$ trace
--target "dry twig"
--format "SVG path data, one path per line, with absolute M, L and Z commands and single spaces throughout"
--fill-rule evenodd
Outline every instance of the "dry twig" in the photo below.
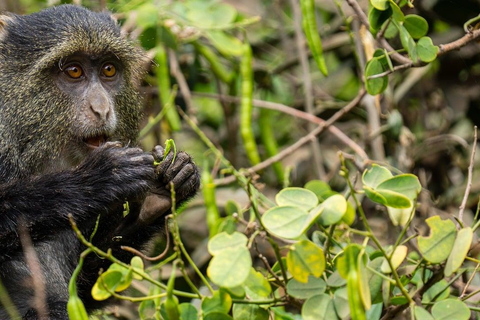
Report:
M 470 190 L 472 185 L 473 171 L 475 155 L 476 151 L 477 137 L 477 128 L 475 125 L 474 130 L 474 137 L 470 161 L 468 169 L 468 176 L 466 189 L 465 191 L 463 200 L 459 208 L 459 211 L 458 218 L 460 222 L 463 222 L 463 216 L 466 204 Z

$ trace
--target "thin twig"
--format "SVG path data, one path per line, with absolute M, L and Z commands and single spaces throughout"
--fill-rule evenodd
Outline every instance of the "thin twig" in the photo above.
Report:
M 305 48 L 305 40 L 302 29 L 302 22 L 301 24 L 302 17 L 298 0 L 290 0 L 291 7 L 293 12 L 294 25 L 296 45 L 302 72 L 303 91 L 305 96 L 305 108 L 308 113 L 313 115 L 314 111 L 314 101 L 312 92 L 313 88 L 307 52 Z M 313 165 L 320 179 L 325 180 L 326 173 L 324 168 L 318 141 L 316 139 L 312 139 L 311 144 L 311 148 L 313 155 Z M 313 126 L 309 124 L 307 129 L 312 130 Z
M 165 248 L 163 252 L 156 256 L 152 257 L 150 257 L 144 254 L 138 250 L 132 247 L 126 246 L 121 246 L 121 249 L 127 251 L 136 255 L 146 260 L 151 261 L 157 261 L 161 260 L 165 257 L 168 252 L 170 245 L 170 237 L 168 229 L 168 219 L 169 215 L 168 214 L 165 218 L 165 223 L 166 243 Z
M 288 114 L 296 118 L 302 119 L 320 125 L 325 124 L 325 120 L 316 116 L 280 103 L 255 99 L 253 99 L 253 105 L 256 107 L 272 110 Z M 368 161 L 369 157 L 366 153 L 363 148 L 350 138 L 341 130 L 337 126 L 332 125 L 327 128 L 327 130 L 334 135 L 346 145 L 352 149 L 363 161 Z M 212 93 L 192 92 L 192 96 L 212 97 L 210 98 L 222 99 L 229 102 L 239 102 L 241 98 L 232 96 L 220 95 Z
M 181 71 L 179 65 L 178 60 L 175 53 L 172 49 L 168 49 L 168 54 L 170 66 L 170 72 L 176 80 L 180 90 L 180 92 L 184 100 L 190 115 L 196 114 L 196 110 L 192 101 L 191 93 L 184 75 Z
M 460 222 L 463 222 L 463 216 L 466 204 L 470 191 L 472 184 L 473 173 L 474 161 L 476 151 L 477 137 L 477 126 L 475 126 L 474 129 L 474 138 L 473 142 L 471 155 L 470 162 L 468 169 L 468 175 L 467 184 L 463 200 L 459 208 L 459 211 L 458 218 Z
M 326 121 L 308 134 L 298 140 L 293 144 L 285 149 L 281 151 L 277 154 L 254 166 L 246 169 L 246 174 L 253 174 L 258 171 L 268 168 L 273 163 L 281 160 L 297 150 L 305 144 L 309 142 L 342 117 L 349 112 L 358 105 L 367 92 L 362 88 L 354 99 L 344 107 L 338 111 L 331 117 Z M 236 176 L 233 175 L 219 180 L 214 181 L 216 185 L 220 185 L 229 184 L 236 180 Z

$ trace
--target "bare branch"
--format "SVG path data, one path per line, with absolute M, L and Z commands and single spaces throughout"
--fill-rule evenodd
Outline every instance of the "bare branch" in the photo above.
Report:
M 267 168 L 275 162 L 279 161 L 300 148 L 300 147 L 316 138 L 317 135 L 321 133 L 327 128 L 337 121 L 346 114 L 359 104 L 362 99 L 366 94 L 366 90 L 362 88 L 354 99 L 344 107 L 322 124 L 305 136 L 301 138 L 296 142 L 290 146 L 280 152 L 274 156 L 269 158 L 262 162 L 252 167 L 246 169 L 247 174 L 253 174 L 256 172 Z M 236 177 L 234 176 L 230 176 L 223 179 L 215 180 L 215 185 L 222 185 L 231 183 L 235 181 Z
M 458 218 L 460 222 L 463 222 L 463 216 L 466 204 L 470 191 L 472 184 L 473 173 L 474 161 L 476 151 L 477 137 L 477 128 L 475 125 L 474 130 L 474 138 L 473 142 L 471 155 L 470 162 L 468 169 L 468 175 L 467 184 L 463 200 L 459 208 L 459 211 Z

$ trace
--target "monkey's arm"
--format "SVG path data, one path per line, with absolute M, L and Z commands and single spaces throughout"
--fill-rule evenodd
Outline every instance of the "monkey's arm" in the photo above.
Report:
M 18 231 L 17 225 L 21 218 L 26 225 L 34 242 L 45 238 L 60 230 L 70 228 L 67 216 L 71 214 L 81 229 L 85 229 L 95 223 L 95 219 L 98 214 L 107 214 L 112 206 L 122 202 L 128 198 L 137 198 L 145 194 L 151 185 L 154 175 L 153 156 L 135 148 L 121 148 L 111 143 L 96 150 L 78 167 L 72 170 L 28 179 L 16 180 L 0 186 L 0 242 L 5 250 L 11 251 L 19 248 Z

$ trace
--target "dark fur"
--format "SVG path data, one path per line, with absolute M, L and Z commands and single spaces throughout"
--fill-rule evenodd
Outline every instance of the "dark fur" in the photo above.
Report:
M 83 247 L 71 229 L 68 219 L 70 213 L 82 232 L 87 236 L 92 232 L 97 216 L 101 215 L 99 228 L 93 243 L 104 250 L 111 248 L 115 256 L 127 261 L 132 256 L 119 248 L 122 244 L 140 248 L 161 229 L 164 214 L 169 212 L 170 200 L 169 183 L 174 182 L 179 204 L 192 197 L 200 185 L 198 170 L 187 153 L 179 153 L 173 163 L 171 154 L 155 171 L 152 160 L 161 158 L 164 149 L 158 147 L 150 154 L 136 148 L 122 146 L 135 144 L 140 111 L 140 100 L 135 85 L 141 73 L 140 65 L 142 54 L 121 37 L 119 28 L 108 14 L 91 12 L 83 8 L 67 5 L 49 9 L 27 16 L 8 15 L 0 16 L 0 278 L 24 319 L 38 319 L 30 302 L 33 295 L 30 271 L 25 261 L 18 233 L 19 218 L 24 221 L 32 239 L 45 279 L 48 307 L 51 319 L 67 319 L 68 282 Z M 73 115 L 77 103 L 55 85 L 52 72 L 66 57 L 79 52 L 94 56 L 113 54 L 122 64 L 123 81 L 120 89 L 113 97 L 117 123 L 109 138 L 120 143 L 108 143 L 91 152 L 82 149 L 82 135 Z M 85 262 L 78 284 L 79 294 L 89 310 L 103 306 L 91 298 L 90 290 L 98 275 L 99 268 L 108 268 L 109 262 L 92 255 Z M 141 207 L 146 195 L 157 204 L 148 209 Z M 125 219 L 122 215 L 123 204 L 128 198 L 131 211 Z M 7 319 L 6 311 L 0 308 L 0 319 Z

